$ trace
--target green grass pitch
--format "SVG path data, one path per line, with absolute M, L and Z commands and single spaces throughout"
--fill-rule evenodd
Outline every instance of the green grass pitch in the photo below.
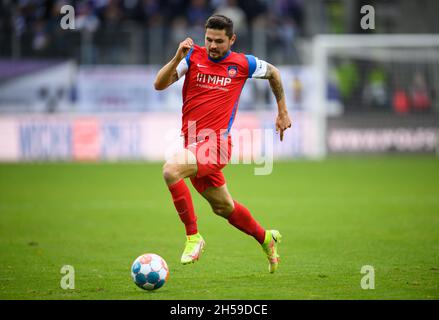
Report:
M 161 175 L 161 164 L 136 163 L 114 164 L 0 164 L 0 299 L 439 299 L 439 160 L 431 156 L 333 158 L 315 162 L 299 161 L 275 163 L 273 174 L 266 176 L 255 176 L 251 165 L 230 165 L 224 170 L 230 190 L 235 199 L 245 204 L 264 227 L 279 229 L 284 237 L 280 247 L 281 263 L 277 274 L 268 274 L 266 258 L 256 241 L 232 227 L 227 221 L 211 213 L 209 205 L 191 188 L 201 233 L 207 242 L 206 250 L 197 264 L 181 266 L 179 260 L 185 241 L 184 229 L 176 213 Z M 130 277 L 130 266 L 135 257 L 148 252 L 157 253 L 166 259 L 170 268 L 170 278 L 163 288 L 153 292 L 142 291 L 133 284 Z M 75 290 L 63 290 L 60 286 L 62 265 L 72 265 L 75 269 Z M 363 265 L 373 265 L 375 273 L 375 290 L 363 290 L 360 285 L 363 275 L 360 271 Z

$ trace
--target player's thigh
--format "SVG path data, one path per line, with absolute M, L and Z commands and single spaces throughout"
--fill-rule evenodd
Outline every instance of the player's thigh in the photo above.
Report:
M 185 149 L 175 154 L 166 161 L 163 167 L 163 173 L 165 177 L 171 179 L 176 177 L 179 178 L 183 178 L 195 176 L 197 172 L 197 162 L 195 156 L 191 151 Z
M 226 184 L 219 187 L 208 187 L 201 195 L 208 201 L 212 208 L 215 213 L 226 218 L 230 216 L 234 209 L 233 199 L 228 189 Z

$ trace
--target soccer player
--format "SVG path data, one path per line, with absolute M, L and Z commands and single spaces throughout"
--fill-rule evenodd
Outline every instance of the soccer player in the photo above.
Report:
M 227 188 L 222 169 L 231 158 L 231 141 L 230 130 L 237 112 L 239 97 L 247 78 L 267 79 L 276 98 L 278 107 L 278 115 L 276 121 L 276 128 L 282 142 L 285 129 L 291 127 L 291 121 L 288 114 L 279 71 L 276 67 L 256 57 L 230 51 L 236 39 L 233 29 L 233 22 L 227 17 L 220 15 L 212 15 L 205 24 L 205 47 L 196 46 L 190 37 L 180 43 L 175 55 L 157 74 L 154 85 L 156 90 L 163 90 L 184 76 L 182 118 L 182 134 L 184 138 L 184 149 L 163 165 L 163 175 L 180 218 L 185 225 L 187 240 L 181 259 L 182 264 L 192 263 L 198 259 L 206 243 L 198 231 L 196 217 L 190 192 L 184 179 L 189 178 L 195 188 L 209 203 L 214 213 L 228 220 L 231 225 L 253 237 L 260 243 L 269 261 L 269 273 L 275 272 L 279 262 L 278 246 L 282 235 L 276 230 L 266 230 L 258 223 L 245 206 L 233 199 Z

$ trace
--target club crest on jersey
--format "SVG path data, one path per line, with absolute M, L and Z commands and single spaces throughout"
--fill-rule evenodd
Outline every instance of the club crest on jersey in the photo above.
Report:
M 238 67 L 236 66 L 229 66 L 228 69 L 228 76 L 231 78 L 235 78 L 238 73 Z

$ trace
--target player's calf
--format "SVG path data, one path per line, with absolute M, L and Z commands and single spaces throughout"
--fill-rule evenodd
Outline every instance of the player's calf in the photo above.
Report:
M 202 195 L 209 203 L 211 207 L 213 212 L 218 215 L 227 219 L 230 216 L 234 209 L 234 204 L 233 199 L 228 190 L 225 184 L 219 187 L 210 187 L 205 190 Z

